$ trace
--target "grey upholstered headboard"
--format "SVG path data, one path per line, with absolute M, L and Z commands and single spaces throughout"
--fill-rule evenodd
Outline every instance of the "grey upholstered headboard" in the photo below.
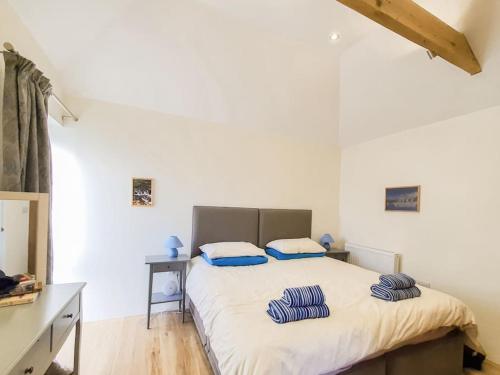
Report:
M 219 207 L 203 206 L 193 206 L 193 213 L 191 258 L 201 254 L 199 247 L 204 244 L 218 242 L 235 242 L 239 241 L 250 242 L 256 245 L 258 244 L 259 216 L 259 209 L 253 208 Z
M 282 209 L 259 209 L 259 234 L 258 247 L 265 248 L 266 244 L 274 240 L 279 239 L 300 238 L 311 237 L 312 211 L 308 210 Z
M 312 210 L 278 209 L 264 209 L 228 207 L 193 206 L 193 213 L 192 241 L 191 250 L 191 258 L 201 254 L 199 247 L 206 243 L 236 241 L 250 242 L 262 248 L 269 242 L 276 239 L 311 237 Z

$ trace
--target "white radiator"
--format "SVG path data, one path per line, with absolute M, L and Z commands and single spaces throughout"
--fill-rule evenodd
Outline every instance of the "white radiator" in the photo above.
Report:
M 400 255 L 395 253 L 379 249 L 372 248 L 352 243 L 346 243 L 345 249 L 350 252 L 350 263 L 357 265 L 364 268 L 384 274 L 388 274 L 395 273 L 400 271 Z

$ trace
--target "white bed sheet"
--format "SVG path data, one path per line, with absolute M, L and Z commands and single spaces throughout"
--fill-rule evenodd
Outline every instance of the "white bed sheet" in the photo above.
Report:
M 341 370 L 375 354 L 387 351 L 426 333 L 444 327 L 460 327 L 474 340 L 477 332 L 473 312 L 457 298 L 421 286 L 422 297 L 393 303 L 379 300 L 370 296 L 370 285 L 377 282 L 379 274 L 349 264 L 325 257 L 283 261 L 271 259 L 268 264 L 245 267 L 212 267 L 199 257 L 192 259 L 191 269 L 187 279 L 187 292 L 198 310 L 222 374 L 322 374 Z M 266 312 L 269 300 L 280 298 L 285 288 L 310 285 L 320 284 L 331 312 L 328 318 L 307 320 L 279 325 L 273 322 Z

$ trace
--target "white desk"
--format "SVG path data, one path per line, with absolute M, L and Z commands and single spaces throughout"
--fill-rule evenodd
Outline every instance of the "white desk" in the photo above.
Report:
M 76 325 L 74 367 L 74 374 L 78 375 L 79 365 L 79 356 L 81 329 L 80 325 L 81 317 L 81 292 L 86 283 L 67 284 L 49 285 L 45 287 L 36 301 L 30 304 L 0 308 L 0 375 L 43 375 L 46 371 L 59 351 L 72 329 Z

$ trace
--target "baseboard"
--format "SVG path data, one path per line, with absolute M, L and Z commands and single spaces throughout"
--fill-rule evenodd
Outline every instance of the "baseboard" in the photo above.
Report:
M 489 366 L 500 370 L 500 364 L 498 364 L 487 359 L 483 362 Z
M 483 366 L 483 370 L 486 374 L 491 375 L 489 374 L 494 375 L 500 374 L 500 364 L 498 364 L 489 360 L 485 360 Z

